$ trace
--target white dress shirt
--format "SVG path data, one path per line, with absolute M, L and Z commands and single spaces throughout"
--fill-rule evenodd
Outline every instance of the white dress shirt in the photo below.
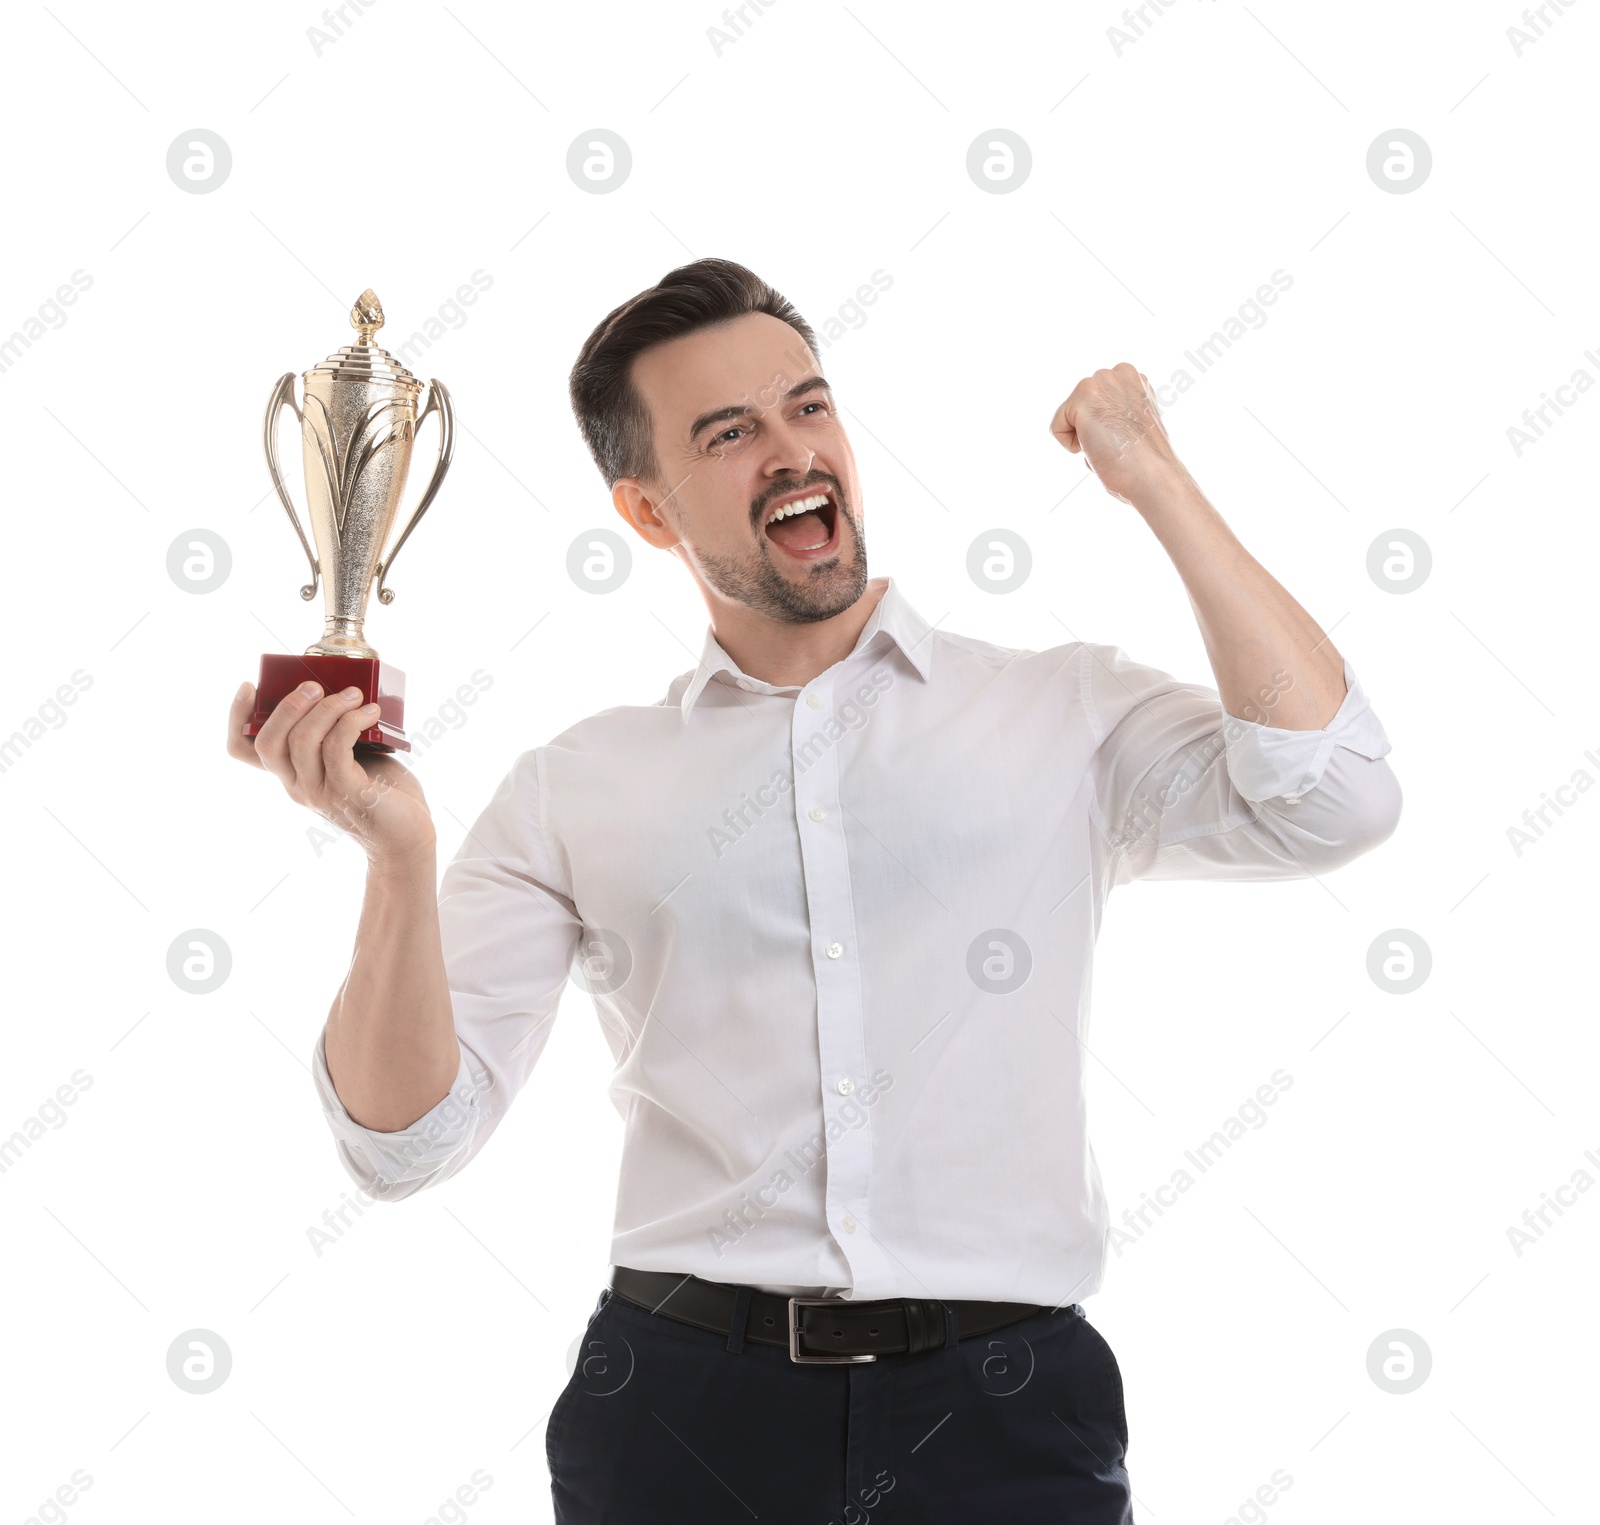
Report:
M 346 1169 L 370 1195 L 394 1200 L 449 1179 L 483 1149 L 540 1058 L 568 974 L 591 993 L 616 1064 L 608 1091 L 625 1125 L 612 1262 L 801 1294 L 863 1299 L 911 1296 L 1062 1304 L 1100 1287 L 1110 1224 L 1100 1175 L 1086 1135 L 1084 1066 L 1092 953 L 1108 891 L 1130 878 L 1263 880 L 1326 873 L 1384 840 L 1401 808 L 1386 737 L 1347 662 L 1348 693 L 1325 730 L 1274 729 L 1226 716 L 1216 691 L 1133 661 L 1115 646 L 1074 642 L 1035 653 L 932 629 L 890 581 L 851 653 L 804 686 L 775 686 L 743 674 L 708 630 L 699 667 L 674 679 L 660 703 L 606 709 L 518 757 L 441 878 L 439 915 L 462 1063 L 450 1095 L 409 1128 L 388 1134 L 359 1127 L 340 1104 L 316 1041 L 315 1082 Z

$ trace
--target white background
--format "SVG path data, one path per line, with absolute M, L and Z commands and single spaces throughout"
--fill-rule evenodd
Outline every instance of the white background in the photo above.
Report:
M 568 579 L 568 545 L 616 518 L 570 416 L 566 373 L 600 316 L 692 255 L 750 264 L 820 326 L 880 269 L 893 284 L 824 354 L 862 468 L 870 561 L 943 628 L 1021 647 L 1100 639 L 1191 680 L 1212 681 L 1182 586 L 1147 528 L 1048 436 L 1050 414 L 1082 376 L 1127 359 L 1161 383 L 1277 269 L 1293 286 L 1167 413 L 1179 454 L 1248 546 L 1334 636 L 1386 724 L 1406 807 L 1391 842 L 1320 884 L 1131 886 L 1112 899 L 1097 963 L 1092 1133 L 1115 1213 L 1136 1205 L 1279 1066 L 1294 1078 L 1269 1118 L 1120 1257 L 1087 1308 L 1122 1362 L 1140 1521 L 1226 1522 L 1280 1468 L 1293 1486 L 1249 1517 L 1288 1522 L 1592 1519 L 1598 1191 L 1584 1195 L 1518 1256 L 1506 1231 L 1599 1152 L 1590 870 L 1600 805 L 1589 792 L 1518 855 L 1506 830 L 1580 769 L 1600 779 L 1592 670 L 1596 395 L 1586 394 L 1519 456 L 1506 430 L 1581 367 L 1600 380 L 1593 281 L 1594 9 L 1549 10 L 1548 36 L 1516 47 L 1516 5 L 1179 1 L 1118 43 L 1112 3 L 949 12 L 888 0 L 775 4 L 718 51 L 714 0 L 550 9 L 378 0 L 319 53 L 312 4 L 57 4 L 16 8 L 6 26 L 3 334 L 20 329 L 77 270 L 93 281 L 0 375 L 7 543 L 0 737 L 46 711 L 42 733 L 1 771 L 9 1060 L 0 1070 L 0 1137 L 23 1128 L 80 1069 L 92 1080 L 0 1177 L 5 1299 L 0 1520 L 548 1520 L 543 1423 L 606 1272 L 620 1129 L 590 998 L 572 986 L 537 1073 L 479 1161 L 439 1191 L 366 1213 L 319 1255 L 306 1232 L 351 1191 L 317 1108 L 306 1062 L 350 956 L 364 861 L 222 748 L 228 699 L 266 651 L 300 651 L 320 629 L 297 539 L 268 490 L 259 430 L 271 383 L 348 341 L 347 306 L 370 283 L 386 306 L 392 348 L 481 270 L 493 283 L 413 368 L 450 385 L 462 428 L 454 467 L 368 628 L 406 675 L 413 728 L 481 668 L 493 682 L 416 760 L 449 855 L 516 755 L 602 707 L 654 701 L 699 655 L 706 613 L 678 564 L 640 544 L 626 584 L 596 597 Z M 1035 567 L 1019 591 L 995 597 L 967 577 L 967 547 L 996 526 L 1027 540 Z M 631 145 L 632 174 L 609 195 L 580 190 L 565 170 L 569 143 L 601 126 Z M 168 146 L 195 127 L 221 135 L 233 155 L 226 183 L 188 195 L 166 173 Z M 968 145 L 1001 126 L 1032 148 L 1026 183 L 988 195 L 966 174 Z M 1420 1389 L 1397 1396 L 1368 1376 L 1368 1347 L 1393 1328 L 1421 1337 L 1434 1365 Z M 1367 175 L 1368 145 L 1399 126 L 1431 146 L 1428 181 L 1391 195 Z M 1397 997 L 1367 975 L 1368 946 L 1399 927 L 1432 949 L 1428 982 Z M 167 574 L 168 548 L 201 528 L 227 542 L 233 570 L 216 592 L 193 594 Z M 168 1378 L 168 1346 L 194 1328 L 226 1341 L 232 1375 L 206 1396 Z M 1427 541 L 1432 575 L 1403 595 L 1368 576 L 1368 546 L 1397 527 Z M 232 974 L 208 996 L 177 988 L 167 949 L 191 928 L 227 943 Z M 468 1508 L 438 1510 L 480 1468 L 493 1479 Z M 93 1479 L 70 1506 L 39 1509 L 80 1468 Z M 93 679 L 69 710 L 47 705 L 75 671 Z

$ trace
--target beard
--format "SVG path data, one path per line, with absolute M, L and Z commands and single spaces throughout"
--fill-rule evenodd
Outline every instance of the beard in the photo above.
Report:
M 849 524 L 849 536 L 841 535 L 841 547 L 833 556 L 806 566 L 806 578 L 800 582 L 782 574 L 775 561 L 776 549 L 762 528 L 758 546 L 747 556 L 726 556 L 695 550 L 695 558 L 708 582 L 725 597 L 769 618 L 789 623 L 810 623 L 829 619 L 851 608 L 864 593 L 868 580 L 866 552 L 860 525 L 835 482 L 824 483 L 833 498 L 836 512 Z

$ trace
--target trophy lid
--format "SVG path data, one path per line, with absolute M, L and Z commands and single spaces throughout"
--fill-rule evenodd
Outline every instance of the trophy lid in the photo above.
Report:
M 371 288 L 366 288 L 350 310 L 350 323 L 358 332 L 357 341 L 338 350 L 305 373 L 305 380 L 318 376 L 346 381 L 399 386 L 420 392 L 422 384 L 416 376 L 374 341 L 373 336 L 385 321 L 381 303 Z

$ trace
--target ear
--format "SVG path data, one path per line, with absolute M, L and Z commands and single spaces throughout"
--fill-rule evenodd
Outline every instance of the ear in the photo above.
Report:
M 680 536 L 669 526 L 656 505 L 664 501 L 665 495 L 637 477 L 623 477 L 615 483 L 612 490 L 612 501 L 617 512 L 648 544 L 660 549 L 668 549 L 680 543 Z

